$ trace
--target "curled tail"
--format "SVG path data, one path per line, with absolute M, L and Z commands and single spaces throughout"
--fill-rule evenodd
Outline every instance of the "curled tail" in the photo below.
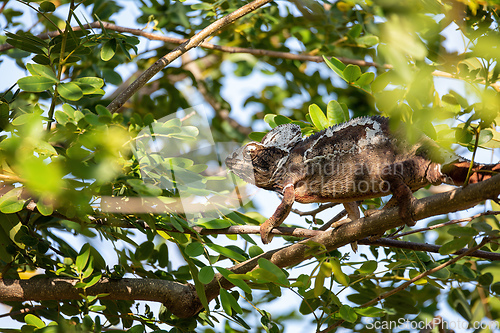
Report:
M 450 178 L 453 185 L 464 185 L 469 169 L 471 162 L 466 160 L 458 160 L 444 165 L 443 164 L 441 172 Z M 500 163 L 496 164 L 487 164 L 473 163 L 473 165 L 470 177 L 468 183 L 476 183 L 490 178 L 496 174 L 500 172 Z

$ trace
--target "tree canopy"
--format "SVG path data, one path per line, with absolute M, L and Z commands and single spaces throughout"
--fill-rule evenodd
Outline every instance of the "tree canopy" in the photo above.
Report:
M 413 206 L 418 225 L 406 228 L 394 207 L 346 224 L 337 223 L 346 213 L 327 203 L 294 209 L 295 219 L 274 230 L 274 241 L 264 248 L 256 235 L 267 217 L 251 194 L 256 190 L 227 172 L 223 160 L 233 149 L 250 140 L 260 141 L 270 128 L 289 123 L 299 124 L 304 137 L 359 116 L 382 115 L 404 123 L 409 143 L 423 132 L 440 146 L 453 149 L 473 161 L 497 162 L 500 135 L 497 131 L 500 106 L 500 43 L 498 3 L 492 0 L 446 1 L 429 0 L 251 1 L 219 0 L 167 1 L 145 0 L 133 2 L 96 0 L 4 1 L 1 7 L 3 31 L 0 43 L 0 61 L 19 67 L 26 75 L 13 81 L 0 95 L 0 301 L 11 308 L 0 315 L 20 322 L 17 327 L 0 327 L 6 331 L 70 331 L 187 332 L 243 331 L 276 332 L 293 330 L 294 320 L 306 321 L 317 332 L 331 332 L 343 327 L 356 332 L 373 332 L 394 328 L 439 330 L 467 328 L 487 332 L 500 316 L 499 213 L 500 176 L 461 187 L 427 187 L 416 192 Z M 384 207 L 388 197 L 364 200 L 362 210 Z M 253 88 L 245 91 L 237 87 L 250 79 Z

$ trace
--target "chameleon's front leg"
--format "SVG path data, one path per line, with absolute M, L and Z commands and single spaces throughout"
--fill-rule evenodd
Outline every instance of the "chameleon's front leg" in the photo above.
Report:
M 272 216 L 263 223 L 260 228 L 261 239 L 264 244 L 268 244 L 272 239 L 274 235 L 270 234 L 272 229 L 280 225 L 290 213 L 292 205 L 295 200 L 295 193 L 293 184 L 289 184 L 284 187 L 283 192 L 283 197 L 282 201 Z

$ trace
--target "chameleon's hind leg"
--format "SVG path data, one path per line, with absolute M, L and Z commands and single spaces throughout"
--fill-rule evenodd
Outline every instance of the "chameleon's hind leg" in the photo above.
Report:
M 397 201 L 399 208 L 399 217 L 409 226 L 414 226 L 416 222 L 414 221 L 412 204 L 416 200 L 413 195 L 411 190 L 404 181 L 403 175 L 396 170 L 405 170 L 405 163 L 403 163 L 390 166 L 383 173 L 383 180 L 387 182 L 389 189 L 393 196 L 388 203 L 389 207 L 394 205 Z

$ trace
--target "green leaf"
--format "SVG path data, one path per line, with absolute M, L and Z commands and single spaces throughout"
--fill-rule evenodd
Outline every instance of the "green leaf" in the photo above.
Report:
M 359 36 L 362 31 L 362 26 L 360 24 L 356 24 L 351 27 L 351 28 L 347 33 L 348 36 L 354 39 L 355 38 Z
M 203 219 L 201 219 L 196 222 L 196 224 L 204 227 L 208 229 L 222 229 L 231 226 L 231 222 L 229 220 L 225 219 L 211 219 L 207 221 Z
M 67 100 L 76 101 L 82 98 L 83 96 L 83 91 L 76 83 L 70 82 L 67 83 L 62 83 L 58 85 L 57 89 L 60 95 Z
M 355 84 L 361 87 L 367 86 L 373 82 L 375 75 L 373 72 L 365 72 L 367 73 L 363 73 L 355 82 Z
M 107 116 L 111 117 L 112 115 L 107 108 L 102 105 L 97 105 L 96 107 L 96 111 L 99 116 Z
M 330 277 L 332 272 L 332 266 L 330 263 L 326 262 L 322 262 L 319 268 L 319 271 L 317 275 L 315 280 L 314 291 L 314 296 L 316 297 L 320 297 L 323 292 L 324 286 L 324 282 L 325 278 Z
M 137 248 L 137 249 L 135 253 L 135 259 L 139 261 L 148 259 L 152 254 L 154 249 L 154 243 L 151 241 L 147 241 L 143 243 Z
M 10 214 L 18 212 L 23 208 L 25 200 L 20 200 L 21 195 L 23 191 L 23 187 L 19 187 L 11 190 L 1 196 L 0 197 L 0 212 L 7 214 Z
M 258 279 L 259 283 L 266 282 L 273 282 L 277 281 L 277 276 L 268 271 L 261 268 L 257 268 L 245 274 L 248 276 L 252 279 L 257 281 Z
M 317 129 L 322 130 L 328 127 L 329 125 L 328 121 L 325 115 L 321 109 L 315 104 L 311 104 L 309 107 L 309 114 L 314 125 Z
M 364 47 L 370 47 L 375 45 L 379 43 L 379 39 L 378 37 L 373 35 L 368 35 L 370 36 L 363 36 L 356 38 L 356 41 L 359 46 Z
M 102 274 L 98 273 L 97 275 L 93 276 L 91 280 L 90 281 L 85 283 L 86 284 L 84 288 L 85 289 L 90 287 L 94 285 L 98 282 L 99 282 L 102 277 Z
M 32 41 L 25 37 L 9 33 L 5 34 L 10 37 L 10 36 L 14 36 L 16 37 L 6 39 L 6 42 L 16 48 L 27 52 L 32 53 L 43 55 L 45 55 L 45 51 L 40 47 L 34 44 Z
M 374 307 L 367 307 L 365 308 L 354 308 L 354 311 L 362 316 L 367 317 L 379 317 L 384 316 L 386 312 L 382 309 L 381 309 Z
M 41 92 L 49 89 L 55 84 L 54 80 L 46 77 L 38 76 L 27 76 L 29 77 L 24 77 L 18 80 L 18 84 L 20 89 L 29 92 Z
M 212 266 L 205 266 L 201 268 L 198 274 L 198 277 L 201 283 L 206 284 L 207 284 L 213 280 L 214 276 L 215 276 L 214 271 Z
M 186 246 L 185 251 L 186 254 L 191 257 L 196 257 L 202 255 L 204 252 L 204 248 L 202 244 L 198 242 L 192 242 Z
M 25 320 L 26 324 L 34 326 L 39 329 L 43 328 L 46 326 L 44 322 L 38 317 L 32 314 L 28 314 L 24 317 L 24 322 Z
M 93 306 L 89 306 L 89 310 L 92 311 L 97 312 L 106 310 L 107 307 L 103 305 L 91 305 Z
M 241 289 L 246 293 L 251 294 L 251 292 L 252 292 L 250 288 L 246 283 L 246 282 L 240 279 L 232 278 L 231 279 L 230 275 L 234 274 L 230 271 L 224 268 L 218 267 L 215 268 L 230 282 Z
M 42 214 L 44 216 L 48 216 L 52 214 L 53 212 L 53 205 L 50 203 L 46 203 L 42 201 L 44 200 L 39 200 L 37 203 L 37 208 L 41 215 Z
M 362 266 L 358 269 L 360 273 L 366 275 L 371 274 L 376 270 L 378 265 L 376 261 L 370 260 L 372 261 L 368 261 L 362 264 Z
M 332 266 L 332 271 L 338 282 L 345 286 L 349 286 L 349 277 L 345 274 L 342 272 L 340 262 L 338 258 L 333 258 L 330 262 Z
M 338 124 L 343 123 L 349 120 L 349 116 L 348 112 L 345 112 L 344 110 L 338 102 L 334 100 L 333 100 L 328 103 L 327 108 L 327 117 L 329 125 L 334 125 Z
M 344 305 L 341 306 L 339 310 L 339 313 L 342 319 L 343 319 L 346 321 L 353 323 L 357 320 L 358 317 L 355 311 L 349 306 L 344 304 Z
M 113 58 L 116 52 L 117 46 L 117 42 L 115 38 L 113 38 L 104 43 L 101 49 L 101 53 L 100 53 L 102 61 L 108 61 Z
M 464 236 L 476 236 L 478 233 L 479 232 L 475 229 L 471 227 L 462 227 L 457 226 L 453 227 L 450 227 L 448 230 L 448 234 L 459 237 Z
M 89 85 L 97 89 L 102 88 L 104 84 L 104 82 L 101 78 L 95 77 L 82 77 L 75 80 L 73 81 L 76 83 L 80 83 Z
M 186 260 L 194 282 L 195 282 L 195 289 L 197 293 L 201 303 L 207 312 L 208 311 L 209 311 L 208 301 L 206 296 L 204 284 L 199 281 L 198 276 L 198 272 L 197 268 L 191 260 L 192 259 L 186 258 L 188 260 Z
M 442 255 L 447 255 L 455 252 L 465 247 L 472 239 L 471 237 L 464 237 L 460 238 L 456 238 L 450 241 L 445 244 L 439 249 L 439 253 Z
M 329 60 L 325 57 L 323 55 L 323 58 L 326 64 L 338 75 L 343 79 L 345 80 L 344 75 L 343 77 L 343 72 L 346 67 L 344 63 L 343 63 L 339 60 L 337 58 L 333 57 Z
M 352 83 L 359 79 L 361 75 L 361 71 L 359 66 L 350 64 L 343 70 L 343 76 L 346 81 L 350 83 Z
M 260 246 L 254 245 L 248 249 L 248 253 L 252 258 L 265 252 L 259 247 Z
M 245 261 L 246 259 L 244 256 L 228 248 L 215 244 L 207 243 L 206 245 L 213 250 L 229 258 L 233 259 L 237 261 Z
M 44 13 L 50 12 L 54 12 L 56 9 L 55 5 L 51 2 L 49 1 L 45 1 L 41 3 L 39 7 L 39 10 Z
M 260 142 L 266 134 L 266 132 L 253 132 L 248 135 L 248 137 L 253 141 Z
M 277 282 L 285 286 L 289 286 L 290 284 L 286 275 L 280 268 L 268 260 L 264 258 L 260 258 L 259 257 L 258 262 L 259 267 L 263 269 L 268 271 L 273 274 L 277 277 Z
M 372 82 L 371 86 L 373 93 L 377 93 L 380 92 L 385 89 L 386 86 L 391 82 L 391 78 L 390 71 L 388 71 L 377 76 L 373 82 Z
M 194 10 L 212 10 L 214 6 L 208 3 L 202 2 L 203 3 L 199 3 L 191 5 L 191 8 Z
M 232 315 L 232 310 L 231 303 L 229 298 L 231 297 L 227 291 L 223 288 L 220 288 L 220 298 L 222 307 L 226 313 L 230 316 Z
M 78 272 L 83 272 L 85 267 L 86 266 L 90 256 L 91 248 L 89 244 L 86 244 L 82 246 L 82 247 L 79 254 L 76 259 L 75 264 L 76 268 Z
M 59 81 L 56 76 L 56 75 L 50 66 L 46 66 L 38 64 L 28 64 L 30 63 L 26 64 L 26 67 L 30 73 L 34 76 L 41 76 L 50 79 L 55 83 L 59 82 Z

